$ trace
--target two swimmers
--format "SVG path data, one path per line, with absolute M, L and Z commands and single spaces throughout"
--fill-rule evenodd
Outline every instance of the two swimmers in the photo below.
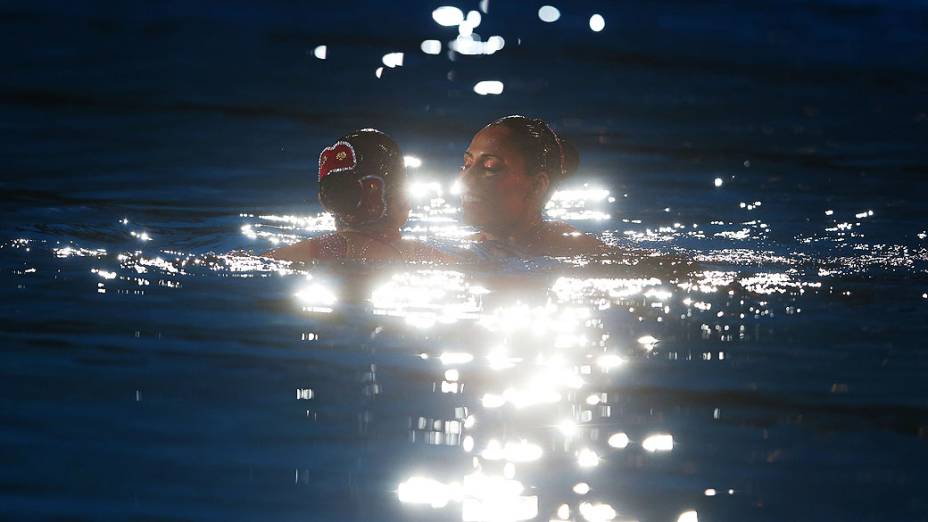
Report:
M 596 238 L 581 233 L 567 223 L 543 220 L 543 209 L 559 183 L 575 172 L 579 158 L 575 149 L 541 120 L 509 115 L 490 124 L 476 134 L 465 153 L 459 180 L 462 187 L 463 220 L 479 230 L 474 239 L 496 256 L 589 255 L 604 252 L 608 248 Z M 422 242 L 402 239 L 399 230 L 408 218 L 410 207 L 407 195 L 404 159 L 397 144 L 385 134 L 373 129 L 363 129 L 341 138 L 320 153 L 318 177 L 320 203 L 335 218 L 336 232 L 268 252 L 266 256 L 289 261 L 343 260 L 413 262 L 448 262 L 456 258 Z

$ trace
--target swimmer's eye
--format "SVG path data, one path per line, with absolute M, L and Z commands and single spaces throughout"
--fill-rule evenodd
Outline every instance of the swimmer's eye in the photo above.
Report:
M 503 166 L 500 160 L 496 158 L 486 158 L 482 163 L 482 167 L 486 170 L 490 172 L 495 172 L 499 170 Z

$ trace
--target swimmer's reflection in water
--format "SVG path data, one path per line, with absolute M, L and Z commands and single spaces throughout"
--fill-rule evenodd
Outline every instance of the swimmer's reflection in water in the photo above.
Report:
M 334 215 L 336 232 L 270 251 L 263 255 L 281 260 L 298 262 L 352 260 L 376 262 L 445 262 L 453 260 L 450 256 L 422 242 L 401 239 L 400 228 L 408 219 L 410 208 L 406 188 L 406 174 L 403 156 L 397 143 L 383 132 L 373 129 L 361 129 L 340 138 L 320 154 L 318 176 L 320 201 L 324 209 Z
M 589 255 L 607 253 L 610 248 L 592 236 L 583 234 L 567 223 L 543 220 L 544 206 L 561 182 L 573 175 L 579 163 L 579 155 L 574 147 L 550 128 L 543 120 L 514 115 L 502 118 L 487 125 L 474 136 L 465 153 L 459 179 L 462 189 L 462 205 L 464 221 L 480 230 L 475 238 L 490 255 L 508 254 L 521 257 Z

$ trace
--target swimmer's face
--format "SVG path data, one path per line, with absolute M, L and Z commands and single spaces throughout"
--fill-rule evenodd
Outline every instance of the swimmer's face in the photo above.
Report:
M 499 233 L 508 231 L 540 213 L 540 204 L 533 188 L 535 180 L 527 171 L 524 156 L 510 138 L 510 130 L 502 126 L 494 125 L 483 129 L 475 135 L 464 155 L 464 163 L 459 178 L 462 190 L 462 205 L 464 221 L 479 228 Z

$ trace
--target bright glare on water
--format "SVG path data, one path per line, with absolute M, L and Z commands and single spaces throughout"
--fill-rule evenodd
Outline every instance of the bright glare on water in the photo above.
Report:
M 249 9 L 247 20 L 154 4 L 125 18 L 164 8 L 163 20 L 117 24 L 108 15 L 69 19 L 76 8 L 20 6 L 1 20 L 14 49 L 0 98 L 11 106 L 6 131 L 5 180 L 0 262 L 5 272 L 1 323 L 4 466 L 0 466 L 0 518 L 63 520 L 587 521 L 810 520 L 916 520 L 924 518 L 928 427 L 928 226 L 922 193 L 890 187 L 926 170 L 896 136 L 924 133 L 926 108 L 902 103 L 918 93 L 922 12 L 914 3 L 806 2 L 781 6 L 790 17 L 755 7 L 568 3 L 532 6 L 486 1 L 405 9 L 389 21 L 372 14 L 380 3 L 365 3 L 362 16 L 298 17 L 265 26 Z M 551 194 L 544 217 L 569 223 L 615 248 L 603 256 L 519 258 L 497 255 L 464 223 L 455 173 L 470 135 L 452 133 L 531 106 L 583 149 L 580 171 Z M 394 121 L 405 153 L 411 211 L 401 236 L 427 242 L 461 261 L 447 264 L 288 264 L 259 254 L 335 230 L 334 217 L 319 210 L 315 190 L 316 145 L 352 128 Z M 82 55 L 74 40 L 87 32 L 96 44 Z M 120 75 L 94 68 L 107 59 L 121 63 Z M 874 27 L 852 39 L 849 30 L 865 18 Z M 511 68 L 513 57 L 528 60 L 532 74 Z M 847 93 L 861 87 L 875 90 L 863 102 Z M 822 45 L 838 49 L 830 61 L 815 53 Z M 710 58 L 691 48 L 694 41 L 714 50 Z M 853 61 L 873 55 L 880 61 L 856 68 Z M 216 40 L 215 23 L 235 38 Z M 212 63 L 203 48 L 232 61 Z M 29 24 L 49 24 L 40 39 Z M 269 3 L 273 11 L 302 3 Z M 151 49 L 133 46 L 145 34 Z M 871 119 L 892 128 L 873 131 Z
M 575 513 L 585 520 L 636 519 L 650 509 L 634 500 L 662 473 L 698 466 L 678 479 L 687 485 L 664 503 L 684 521 L 697 520 L 693 505 L 705 505 L 705 498 L 727 498 L 747 489 L 739 473 L 707 473 L 712 460 L 699 455 L 728 423 L 750 418 L 750 405 L 736 395 L 706 395 L 685 378 L 695 364 L 723 377 L 762 352 L 773 328 L 799 328 L 824 299 L 854 295 L 837 275 L 858 273 L 874 265 L 913 267 L 925 261 L 891 245 L 876 245 L 838 259 L 742 248 L 741 242 L 763 240 L 767 231 L 758 215 L 739 221 L 712 219 L 698 223 L 651 224 L 628 215 L 609 187 L 583 182 L 555 192 L 546 211 L 549 217 L 577 223 L 629 224 L 620 235 L 601 227 L 599 235 L 634 256 L 504 264 L 502 271 L 470 264 L 365 270 L 291 266 L 245 253 L 195 255 L 172 250 L 155 235 L 127 229 L 126 236 L 144 241 L 121 251 L 18 239 L 5 245 L 27 267 L 16 276 L 28 287 L 38 274 L 87 266 L 94 277 L 75 276 L 77 284 L 115 304 L 129 298 L 140 304 L 180 298 L 192 288 L 227 278 L 267 279 L 269 302 L 257 310 L 261 315 L 274 314 L 302 329 L 297 341 L 310 359 L 329 360 L 334 348 L 370 366 L 357 393 L 319 377 L 298 379 L 297 400 L 308 403 L 309 428 L 331 414 L 330 394 L 359 393 L 366 403 L 360 411 L 360 434 L 388 430 L 404 447 L 389 468 L 397 509 L 432 510 L 444 520 L 566 520 Z M 404 233 L 464 252 L 480 247 L 466 239 L 472 231 L 458 223 L 460 212 L 450 184 L 420 176 L 409 185 L 415 207 Z M 248 249 L 257 252 L 335 229 L 330 215 L 258 215 L 240 213 L 239 229 Z M 694 258 L 701 265 L 690 274 L 662 267 L 652 246 L 681 241 L 710 241 L 714 247 L 678 254 Z M 850 229 L 825 225 L 814 240 L 847 241 Z M 391 416 L 391 390 L 407 390 L 416 397 Z M 646 384 L 663 371 L 684 378 L 675 384 Z M 294 343 L 261 325 L 261 342 Z M 855 384 L 821 382 L 831 393 L 846 393 Z M 136 384 L 140 396 L 155 401 L 158 391 Z M 412 374 L 408 382 L 394 382 L 393 372 Z M 426 163 L 418 157 L 406 156 L 410 169 Z M 853 215 L 863 228 L 870 212 Z M 408 423 L 403 436 L 390 427 Z M 625 487 L 621 492 L 613 485 L 618 475 Z M 383 396 L 385 410 L 371 400 Z M 248 322 L 224 328 L 236 332 Z M 440 460 L 430 447 L 442 448 Z

